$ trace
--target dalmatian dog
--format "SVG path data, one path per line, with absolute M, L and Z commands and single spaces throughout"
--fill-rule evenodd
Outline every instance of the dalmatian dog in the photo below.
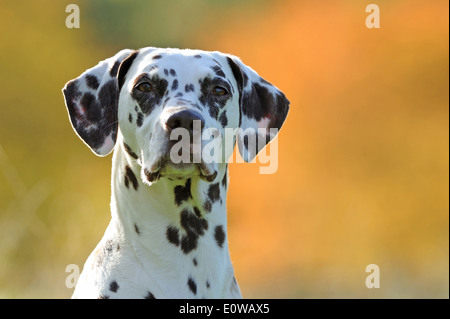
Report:
M 134 51 L 126 49 L 94 66 L 66 84 L 63 91 L 70 121 L 76 133 L 95 154 L 106 157 L 113 149 L 112 172 L 111 221 L 99 244 L 87 259 L 72 298 L 241 298 L 241 292 L 234 275 L 227 242 L 226 198 L 228 185 L 228 162 L 236 142 L 244 160 L 250 162 L 275 135 L 272 130 L 260 130 L 271 128 L 280 129 L 288 113 L 289 102 L 283 93 L 234 56 L 217 52 L 183 49 L 163 49 L 150 47 Z M 205 161 L 201 152 L 207 145 L 203 139 L 199 143 L 190 138 L 187 147 L 173 151 L 177 155 L 187 150 L 193 152 L 186 158 L 191 159 L 197 155 L 198 161 L 178 162 L 171 160 L 172 152 L 181 136 L 173 138 L 173 132 L 184 130 L 194 135 L 194 126 L 201 130 L 212 129 L 211 141 L 224 135 L 226 129 L 237 129 L 230 147 L 223 147 L 222 160 Z M 249 149 L 250 141 L 258 141 L 258 147 Z

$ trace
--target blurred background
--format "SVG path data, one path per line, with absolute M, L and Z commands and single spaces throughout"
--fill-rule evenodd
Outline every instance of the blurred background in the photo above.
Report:
M 220 0 L 84 1 L 16 1 L 0 0 L 0 298 L 69 298 L 74 290 L 65 287 L 66 265 L 75 263 L 81 267 L 102 236 L 110 219 L 109 209 L 111 157 L 97 158 L 75 135 L 69 123 L 61 91 L 65 83 L 121 49 L 151 46 L 216 50 L 236 55 L 284 92 L 291 102 L 291 110 L 278 139 L 279 152 L 278 171 L 272 175 L 260 175 L 258 164 L 231 164 L 228 200 L 228 236 L 231 256 L 244 298 L 449 298 L 449 5 L 447 0 L 307 1 L 271 0 L 229 1 Z M 380 6 L 381 29 L 367 29 L 365 7 L 373 2 Z M 71 2 L 80 7 L 80 29 L 66 29 L 66 6 Z M 380 269 L 380 289 L 366 289 L 366 267 L 376 263 Z

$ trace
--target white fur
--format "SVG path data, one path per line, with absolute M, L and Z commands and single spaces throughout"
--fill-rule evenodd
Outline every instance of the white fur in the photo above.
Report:
M 227 235 L 226 198 L 226 188 L 220 183 L 226 172 L 226 163 L 214 163 L 213 169 L 219 171 L 214 183 L 219 182 L 221 200 L 213 202 L 211 212 L 203 215 L 208 223 L 208 228 L 203 236 L 199 236 L 197 248 L 186 254 L 177 246 L 169 242 L 166 235 L 168 224 L 177 227 L 182 235 L 183 231 L 180 225 L 180 211 L 187 203 L 177 206 L 174 202 L 174 186 L 183 185 L 187 180 L 172 181 L 164 177 L 152 184 L 145 180 L 144 169 L 149 169 L 156 161 L 158 153 L 164 150 L 164 141 L 156 132 L 166 109 L 157 106 L 149 116 L 145 116 L 142 126 L 138 128 L 128 120 L 129 113 L 134 111 L 136 103 L 129 95 L 133 79 L 139 74 L 145 71 L 151 61 L 151 54 L 156 54 L 156 49 L 150 48 L 141 51 L 138 57 L 129 70 L 123 87 L 120 94 L 118 114 L 119 128 L 113 156 L 112 171 L 111 221 L 101 241 L 87 259 L 72 298 L 144 298 L 149 291 L 157 298 L 241 298 L 240 289 L 236 282 L 228 248 L 227 236 L 222 247 L 218 247 L 214 235 L 215 226 L 222 225 Z M 199 93 L 199 79 L 202 75 L 198 64 L 205 63 L 206 68 L 212 63 L 209 55 L 199 51 L 185 51 L 171 50 L 178 54 L 157 63 L 176 70 L 179 86 L 184 87 L 184 83 L 193 83 Z M 192 176 L 191 192 L 192 196 L 191 204 L 201 207 L 207 199 L 209 183 L 196 176 Z M 240 117 L 237 93 L 226 106 L 230 126 L 237 126 Z M 139 182 L 136 190 L 124 186 L 125 166 L 130 167 Z M 223 55 L 215 53 L 214 57 L 220 61 L 227 76 L 237 92 L 236 83 Z M 199 53 L 205 58 L 200 61 L 194 60 L 195 64 L 184 63 L 183 55 L 191 55 Z M 139 160 L 132 158 L 124 149 L 123 144 L 124 140 L 139 155 Z M 206 127 L 217 127 L 217 122 L 205 112 Z M 196 282 L 196 292 L 194 295 L 187 283 L 190 277 Z M 113 140 L 108 138 L 101 150 L 105 152 L 112 147 Z M 198 97 L 194 94 L 185 94 L 184 98 L 195 103 Z M 115 292 L 110 290 L 111 281 L 117 282 L 118 288 Z M 136 224 L 139 229 L 139 235 L 136 230 Z M 194 258 L 198 265 L 194 267 Z M 228 159 L 231 154 L 225 154 Z

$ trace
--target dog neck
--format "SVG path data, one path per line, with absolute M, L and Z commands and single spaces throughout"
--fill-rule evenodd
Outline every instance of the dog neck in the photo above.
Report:
M 229 254 L 226 232 L 227 228 L 226 201 L 228 176 L 226 163 L 219 165 L 219 171 L 214 181 L 208 183 L 196 176 L 178 180 L 173 180 L 168 177 L 163 177 L 150 185 L 143 183 L 141 177 L 141 167 L 138 161 L 128 154 L 119 136 L 113 156 L 111 209 L 112 217 L 108 232 L 115 232 L 114 236 L 121 239 L 121 250 L 128 250 L 127 254 L 138 259 L 152 286 L 159 287 L 159 294 L 168 297 L 230 297 L 230 291 L 240 294 L 236 284 Z M 186 283 L 189 290 L 183 295 L 183 290 L 179 289 L 180 281 Z

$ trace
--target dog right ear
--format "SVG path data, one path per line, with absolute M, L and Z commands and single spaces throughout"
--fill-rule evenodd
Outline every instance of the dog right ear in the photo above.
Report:
M 260 76 L 252 69 L 235 56 L 227 55 L 228 64 L 232 71 L 237 83 L 240 96 L 240 130 L 237 139 L 238 148 L 243 159 L 247 162 L 251 162 L 264 146 L 268 144 L 278 133 L 286 119 L 289 109 L 290 102 L 286 97 L 283 92 Z
M 123 83 L 125 75 L 139 51 L 126 49 L 119 52 L 114 56 L 98 63 L 96 66 L 87 70 L 77 78 L 67 82 L 62 91 L 64 95 L 66 105 L 69 115 L 70 121 L 76 133 L 88 146 L 94 153 L 100 156 L 105 156 L 109 154 L 114 147 L 117 135 L 118 127 L 118 122 L 117 113 L 120 87 Z

